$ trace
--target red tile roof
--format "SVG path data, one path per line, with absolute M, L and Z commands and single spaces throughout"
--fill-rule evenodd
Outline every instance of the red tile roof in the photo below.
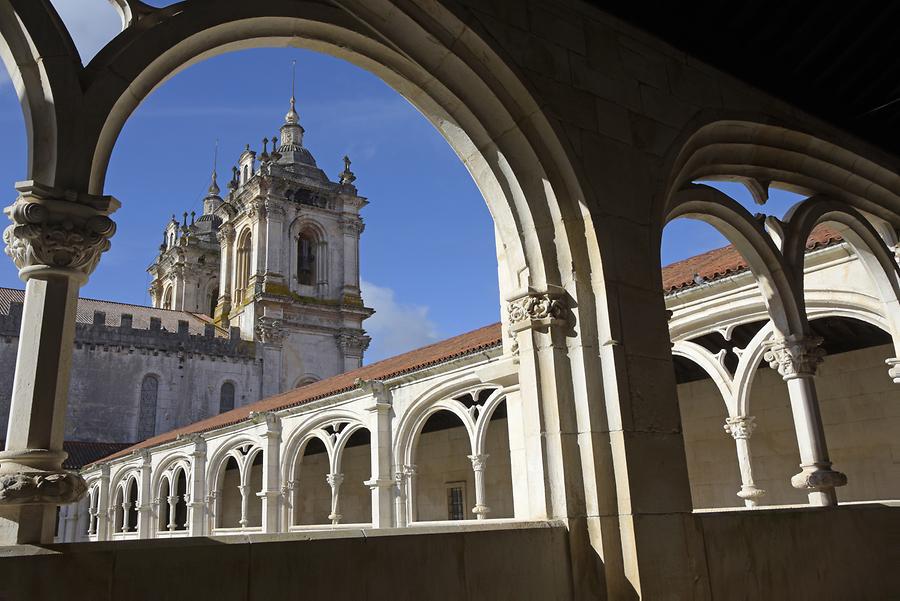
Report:
M 748 264 L 734 246 L 731 245 L 709 251 L 669 265 L 662 269 L 663 291 L 668 293 L 696 286 L 695 275 L 699 276 L 708 282 L 744 271 L 748 268 Z M 820 225 L 814 229 L 807 242 L 807 250 L 812 250 L 843 241 L 839 234 L 826 226 Z
M 204 432 L 245 421 L 251 412 L 280 410 L 310 402 L 354 389 L 356 380 L 384 380 L 446 362 L 455 358 L 498 347 L 501 342 L 501 326 L 497 323 L 384 360 L 274 396 L 263 399 L 189 425 L 153 437 L 110 455 L 104 459 L 109 460 L 124 456 L 137 449 L 152 447 L 175 440 L 179 435 Z

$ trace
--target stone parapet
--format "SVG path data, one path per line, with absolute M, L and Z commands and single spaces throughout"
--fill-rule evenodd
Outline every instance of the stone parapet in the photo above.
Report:
M 223 337 L 211 323 L 207 326 L 203 334 L 192 334 L 189 330 L 187 321 L 180 320 L 178 330 L 173 332 L 163 329 L 158 319 L 150 318 L 150 329 L 140 329 L 132 327 L 132 316 L 128 314 L 121 314 L 121 325 L 106 325 L 104 313 L 97 311 L 92 324 L 76 323 L 75 346 L 80 348 L 86 345 L 121 347 L 131 350 L 143 349 L 162 352 L 179 352 L 250 360 L 255 359 L 256 351 L 255 344 L 241 339 L 237 328 L 232 328 L 229 337 Z M 22 303 L 12 302 L 8 314 L 0 314 L 0 337 L 18 338 L 21 326 Z

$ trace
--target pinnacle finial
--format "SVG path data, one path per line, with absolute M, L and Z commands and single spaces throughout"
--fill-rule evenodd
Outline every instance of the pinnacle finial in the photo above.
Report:
M 350 169 L 351 161 L 347 155 L 343 156 L 344 166 L 344 170 L 339 176 L 341 184 L 352 184 L 356 180 L 356 176 Z
M 211 177 L 211 182 L 208 191 L 208 196 L 216 196 L 220 193 L 220 189 L 217 183 L 217 164 L 218 142 L 218 137 L 215 142 L 213 167 Z
M 292 60 L 292 78 L 291 87 L 290 108 L 285 117 L 285 124 L 294 125 L 299 124 L 299 116 L 296 111 L 295 106 L 295 92 L 296 60 Z

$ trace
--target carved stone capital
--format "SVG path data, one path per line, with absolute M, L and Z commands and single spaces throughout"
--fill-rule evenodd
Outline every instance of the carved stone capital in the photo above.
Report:
M 511 334 L 537 326 L 547 326 L 564 325 L 567 321 L 567 309 L 563 291 L 554 287 L 553 291 L 543 292 L 529 290 L 527 294 L 509 300 L 507 306 L 509 328 Z
M 263 316 L 259 318 L 255 329 L 257 336 L 262 343 L 274 345 L 281 345 L 284 339 L 284 333 L 283 324 L 281 320 Z
M 344 234 L 354 236 L 360 236 L 366 227 L 363 222 L 359 217 L 354 219 L 345 219 L 341 221 L 341 227 Z
M 217 240 L 222 244 L 229 245 L 233 243 L 235 236 L 235 227 L 229 222 L 224 222 L 219 228 L 216 234 Z
M 9 473 L 0 475 L 0 504 L 12 505 L 31 504 L 65 504 L 77 502 L 88 492 L 84 479 L 78 474 L 62 471 L 55 472 L 47 471 L 24 471 L 16 473 Z
M 468 457 L 472 463 L 473 469 L 475 471 L 484 471 L 486 466 L 487 459 L 489 458 L 489 454 L 480 454 L 478 455 L 468 455 Z
M 344 474 L 340 473 L 330 473 L 326 475 L 326 482 L 334 489 L 340 487 L 344 480 Z
M 262 220 L 266 218 L 267 212 L 267 204 L 265 198 L 255 198 L 248 205 L 248 213 L 252 220 L 253 219 Z
M 19 187 L 20 197 L 3 211 L 13 223 L 3 231 L 3 240 L 6 254 L 11 257 L 24 276 L 31 272 L 48 268 L 88 276 L 95 268 L 101 256 L 110 246 L 109 238 L 116 232 L 115 223 L 107 216 L 118 207 L 118 202 L 107 196 L 79 195 L 46 188 L 31 182 Z
M 742 439 L 749 439 L 756 428 L 755 416 L 737 416 L 727 418 L 724 425 L 724 430 L 729 433 L 735 440 Z
M 785 380 L 801 377 L 809 377 L 814 376 L 818 365 L 824 361 L 825 351 L 821 346 L 822 338 L 814 336 L 798 336 L 792 335 L 785 338 L 773 340 L 766 343 L 767 349 L 764 354 L 764 358 L 769 364 L 772 369 L 776 369 Z
M 281 418 L 276 413 L 269 411 L 262 411 L 260 412 L 250 412 L 248 416 L 251 421 L 256 424 L 265 424 L 267 429 L 267 433 L 274 434 L 281 434 Z
M 355 330 L 345 329 L 336 335 L 339 347 L 344 355 L 355 356 L 361 357 L 371 342 L 371 338 L 365 334 L 363 330 Z

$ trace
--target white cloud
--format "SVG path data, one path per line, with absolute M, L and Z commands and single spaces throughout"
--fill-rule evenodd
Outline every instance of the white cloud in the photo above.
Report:
M 393 289 L 379 286 L 367 281 L 361 281 L 361 291 L 366 305 L 375 309 L 376 313 L 364 322 L 364 327 L 372 338 L 372 342 L 366 354 L 366 363 L 370 363 L 439 341 L 437 325 L 428 318 L 428 306 L 397 303 Z
M 87 64 L 100 49 L 121 31 L 121 21 L 116 11 L 108 0 L 50 0 L 67 28 L 79 52 L 83 63 Z

